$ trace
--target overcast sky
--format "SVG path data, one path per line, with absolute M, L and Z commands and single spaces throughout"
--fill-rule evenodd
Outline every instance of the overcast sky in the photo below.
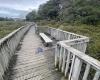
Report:
M 0 0 L 0 8 L 2 8 L 4 9 L 0 9 L 0 13 L 4 14 L 2 13 L 7 14 L 9 13 L 10 14 L 9 8 L 10 9 L 11 9 L 15 10 L 13 9 L 25 11 L 30 11 L 34 9 L 38 9 L 38 8 L 40 4 L 47 3 L 45 2 L 49 0 Z M 14 15 L 16 15 L 19 13 L 16 14 L 15 12 Z M 8 7 L 8 11 L 7 9 Z M 6 9 L 5 10 L 5 8 L 6 8 Z

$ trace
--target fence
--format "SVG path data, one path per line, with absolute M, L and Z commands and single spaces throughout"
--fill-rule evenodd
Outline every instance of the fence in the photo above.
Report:
M 5 37 L 0 40 L 0 80 L 3 80 L 3 77 L 4 73 L 8 67 L 9 66 L 9 62 L 12 57 L 14 54 L 15 50 L 17 47 L 20 41 L 23 37 L 24 35 L 29 29 L 32 25 L 31 23 L 29 26 L 29 24 L 25 26 L 23 26 L 20 28 L 14 31 Z
M 55 53 L 55 67 L 59 68 L 59 69 L 63 74 L 64 72 L 64 75 L 68 77 L 68 80 L 90 80 L 88 79 L 93 80 L 100 80 L 100 62 L 97 60 L 85 54 L 86 49 L 87 45 L 87 42 L 89 42 L 89 38 L 81 35 L 79 35 L 69 32 L 58 29 L 53 28 L 49 27 L 37 27 L 37 30 L 40 32 L 48 33 L 49 35 L 53 37 L 58 41 L 56 46 Z M 90 72 L 91 68 L 96 72 L 93 72 L 93 78 L 89 79 L 91 78 L 88 78 L 91 71 Z M 83 65 L 84 63 L 85 65 L 85 66 Z

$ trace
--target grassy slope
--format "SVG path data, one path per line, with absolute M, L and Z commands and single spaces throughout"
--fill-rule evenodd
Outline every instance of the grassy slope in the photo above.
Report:
M 9 21 L 0 21 L 0 38 L 1 38 L 7 35 L 7 34 L 20 27 L 25 24 L 23 22 L 19 22 Z
M 89 25 L 79 24 L 75 25 L 75 23 L 73 26 L 69 24 L 65 23 L 63 23 L 51 21 L 47 22 L 49 21 L 41 21 L 43 22 L 38 22 L 39 25 L 48 25 L 52 27 L 59 28 L 67 31 L 72 32 L 83 35 L 88 36 L 90 38 L 90 42 L 89 42 L 87 50 L 87 54 L 99 60 L 100 60 L 100 26 L 95 26 Z

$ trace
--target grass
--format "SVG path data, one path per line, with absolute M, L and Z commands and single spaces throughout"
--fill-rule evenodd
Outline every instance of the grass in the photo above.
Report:
M 23 25 L 24 25 L 24 22 L 20 22 L 10 21 L 0 21 L 0 38 L 2 38 L 8 34 L 16 29 L 17 29 Z
M 58 22 L 52 21 L 41 21 L 36 23 L 38 23 L 38 25 L 46 26 L 47 25 L 51 27 L 59 28 L 63 30 L 70 31 L 68 32 L 73 32 L 78 34 L 86 36 L 90 38 L 90 41 L 88 45 L 86 53 L 91 56 L 99 60 L 100 60 L 100 25 L 96 26 L 91 25 L 79 24 L 74 24 L 70 25 L 72 24 Z

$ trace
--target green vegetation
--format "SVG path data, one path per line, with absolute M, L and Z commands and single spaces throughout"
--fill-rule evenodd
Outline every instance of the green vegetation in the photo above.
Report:
M 99 60 L 100 60 L 100 26 L 96 26 L 83 24 L 74 24 L 70 25 L 72 24 L 58 22 L 52 21 L 44 21 L 45 20 L 36 23 L 39 25 L 44 26 L 48 26 L 56 28 L 61 28 L 59 29 L 66 30 L 67 31 L 76 33 L 82 35 L 88 36 L 90 39 L 90 41 L 88 45 L 87 52 L 86 53 L 91 56 Z
M 38 11 L 33 11 L 29 13 L 26 17 L 26 19 L 31 21 L 44 20 L 44 19 L 47 20 L 53 20 L 65 22 L 72 23 L 76 23 L 76 22 L 84 24 L 98 25 L 100 21 L 100 1 L 98 0 L 49 0 L 48 2 L 42 5 L 41 4 Z
M 35 10 L 31 12 L 26 16 L 26 20 L 29 21 L 37 20 L 38 18 L 37 12 Z
M 29 17 L 27 17 L 25 18 L 29 21 L 35 21 L 39 23 L 37 24 L 43 25 L 47 25 L 53 27 L 62 29 L 68 31 L 76 33 L 90 37 L 90 41 L 87 49 L 87 54 L 88 54 L 93 57 L 99 60 L 100 60 L 100 41 L 99 43 L 100 39 L 100 1 L 98 0 L 49 0 L 48 2 L 42 5 L 41 4 L 38 11 L 34 11 L 28 14 Z
M 6 35 L 16 29 L 22 26 L 23 24 L 24 26 L 24 22 L 20 22 L 10 21 L 0 21 L 0 38 L 4 37 Z

